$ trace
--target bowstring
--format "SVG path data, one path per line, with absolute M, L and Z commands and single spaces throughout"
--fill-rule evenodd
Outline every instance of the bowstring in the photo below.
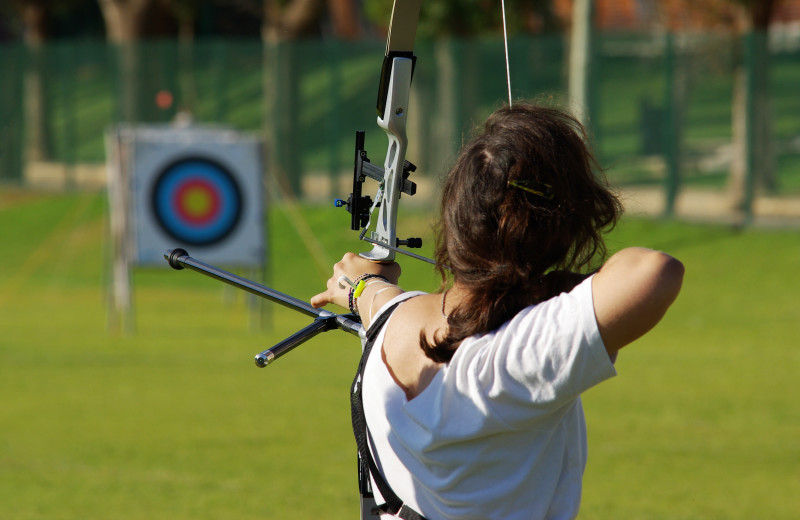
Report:
M 510 78 L 510 65 L 508 45 L 507 27 L 506 18 L 505 0 L 501 0 L 501 4 L 503 28 L 504 47 L 505 55 L 506 70 L 506 74 L 508 93 L 509 107 L 512 107 L 511 76 Z

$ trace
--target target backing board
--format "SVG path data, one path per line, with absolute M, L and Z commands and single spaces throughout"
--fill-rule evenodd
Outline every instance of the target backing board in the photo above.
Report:
M 181 129 L 138 129 L 131 145 L 132 195 L 133 226 L 135 238 L 134 263 L 141 265 L 165 265 L 164 256 L 165 250 L 183 247 L 194 257 L 208 263 L 230 266 L 263 266 L 265 254 L 261 148 L 259 140 L 230 131 L 185 128 Z

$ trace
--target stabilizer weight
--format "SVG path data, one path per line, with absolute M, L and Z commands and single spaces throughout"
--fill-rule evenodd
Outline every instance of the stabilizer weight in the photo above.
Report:
M 180 270 L 184 269 L 184 266 L 180 263 L 179 258 L 182 257 L 187 257 L 189 256 L 188 252 L 184 249 L 180 248 L 176 248 L 169 251 L 168 262 L 173 269 Z

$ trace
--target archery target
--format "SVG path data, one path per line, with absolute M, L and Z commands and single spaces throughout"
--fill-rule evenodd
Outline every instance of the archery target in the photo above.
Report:
M 178 241 L 190 245 L 208 246 L 218 243 L 231 234 L 239 222 L 242 212 L 242 197 L 241 190 L 236 179 L 226 168 L 212 160 L 196 157 L 188 157 L 169 165 L 159 174 L 151 190 L 152 211 L 158 223 L 166 234 Z
M 257 139 L 229 131 L 194 128 L 177 129 L 145 127 L 135 130 L 131 150 L 134 233 L 135 237 L 134 258 L 140 264 L 166 265 L 163 256 L 166 250 L 181 247 L 187 249 L 191 256 L 208 263 L 232 266 L 262 266 L 265 254 L 262 195 L 261 143 Z

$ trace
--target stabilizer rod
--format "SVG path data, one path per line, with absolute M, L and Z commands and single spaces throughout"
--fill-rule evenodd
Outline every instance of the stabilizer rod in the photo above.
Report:
M 177 248 L 165 251 L 164 257 L 171 267 L 177 270 L 187 268 L 246 291 L 315 318 L 311 324 L 272 347 L 255 356 L 255 362 L 257 366 L 264 367 L 279 357 L 320 333 L 330 330 L 341 329 L 363 339 L 364 335 L 362 324 L 351 314 L 340 315 L 324 310 L 314 308 L 311 304 L 280 292 L 258 283 L 247 279 L 192 258 L 185 249 Z

